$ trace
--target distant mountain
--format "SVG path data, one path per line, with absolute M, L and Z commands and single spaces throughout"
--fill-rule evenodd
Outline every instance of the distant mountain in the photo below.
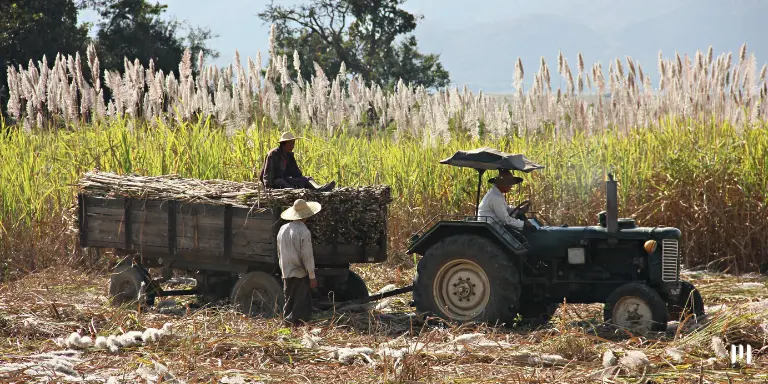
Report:
M 614 44 L 610 39 L 596 32 L 585 25 L 568 19 L 550 15 L 541 14 L 519 19 L 512 19 L 507 22 L 499 22 L 489 25 L 478 25 L 473 28 L 442 32 L 442 47 L 435 49 L 426 44 L 432 39 L 422 38 L 425 52 L 440 51 L 442 61 L 450 72 L 453 80 L 458 84 L 491 92 L 511 92 L 515 61 L 521 56 L 526 76 L 526 83 L 530 83 L 534 72 L 538 69 L 540 57 L 544 56 L 553 75 L 557 70 L 557 52 L 561 49 L 566 56 L 572 69 L 576 69 L 576 55 L 579 50 L 587 57 L 596 57 L 609 53 L 609 47 Z
M 560 80 L 556 75 L 558 50 L 562 50 L 572 70 L 576 71 L 576 54 L 581 51 L 588 67 L 600 60 L 607 72 L 609 60 L 628 55 L 641 63 L 647 72 L 657 77 L 657 56 L 660 49 L 666 57 L 673 57 L 675 50 L 693 56 L 698 48 L 704 52 L 711 44 L 716 54 L 731 51 L 736 55 L 741 44 L 747 42 L 749 51 L 755 53 L 759 65 L 768 58 L 768 40 L 763 39 L 761 24 L 768 14 L 768 2 L 740 0 L 731 1 L 705 0 L 622 2 L 603 0 L 577 1 L 556 0 L 547 2 L 549 10 L 517 17 L 512 15 L 504 20 L 470 24 L 440 25 L 427 20 L 416 29 L 423 51 L 439 53 L 455 84 L 486 92 L 505 93 L 513 92 L 512 81 L 515 60 L 521 56 L 525 69 L 526 88 L 530 86 L 534 72 L 538 69 L 540 56 L 544 56 L 552 72 L 553 86 L 558 87 Z M 503 10 L 513 15 L 514 11 Z
M 626 52 L 635 51 L 645 55 L 662 50 L 665 56 L 674 54 L 674 50 L 693 56 L 698 48 L 704 52 L 712 45 L 715 56 L 723 52 L 732 52 L 736 55 L 741 45 L 746 42 L 748 46 L 748 51 L 754 52 L 758 61 L 768 59 L 768 43 L 760 26 L 768 16 L 768 2 L 703 0 L 695 4 L 700 5 L 676 9 L 663 15 L 627 27 L 618 32 L 617 36 L 619 40 L 633 45 L 623 48 Z

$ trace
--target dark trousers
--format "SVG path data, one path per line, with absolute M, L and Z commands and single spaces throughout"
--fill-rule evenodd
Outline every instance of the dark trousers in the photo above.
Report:
M 312 310 L 311 303 L 311 293 L 309 276 L 301 278 L 283 278 L 285 302 L 283 310 L 285 321 L 297 325 L 310 319 Z
M 310 183 L 311 177 L 301 176 L 303 177 L 291 177 L 277 178 L 273 180 L 274 189 L 301 189 L 305 188 L 310 189 L 314 189 L 314 186 Z

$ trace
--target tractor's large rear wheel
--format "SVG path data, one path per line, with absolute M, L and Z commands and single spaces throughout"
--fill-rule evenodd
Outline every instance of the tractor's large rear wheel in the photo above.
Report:
M 418 265 L 414 283 L 413 299 L 418 312 L 458 322 L 481 321 L 493 324 L 503 324 L 512 325 L 520 295 L 520 275 L 508 256 L 503 253 L 500 247 L 484 237 L 469 235 L 458 235 L 443 240 L 429 249 Z

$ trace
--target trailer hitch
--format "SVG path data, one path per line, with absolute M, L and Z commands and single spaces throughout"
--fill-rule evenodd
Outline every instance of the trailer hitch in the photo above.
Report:
M 390 291 L 379 293 L 362 298 L 341 302 L 332 303 L 324 302 L 316 303 L 320 306 L 326 306 L 331 307 L 335 304 L 337 308 L 345 307 L 351 305 L 357 305 L 379 300 L 390 297 L 395 296 L 413 291 L 413 284 L 408 286 L 404 287 Z

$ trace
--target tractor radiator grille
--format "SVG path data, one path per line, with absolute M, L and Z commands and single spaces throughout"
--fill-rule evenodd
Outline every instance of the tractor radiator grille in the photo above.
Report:
M 675 239 L 664 239 L 662 242 L 662 280 L 665 282 L 673 282 L 678 280 L 679 272 L 679 252 L 678 241 Z

